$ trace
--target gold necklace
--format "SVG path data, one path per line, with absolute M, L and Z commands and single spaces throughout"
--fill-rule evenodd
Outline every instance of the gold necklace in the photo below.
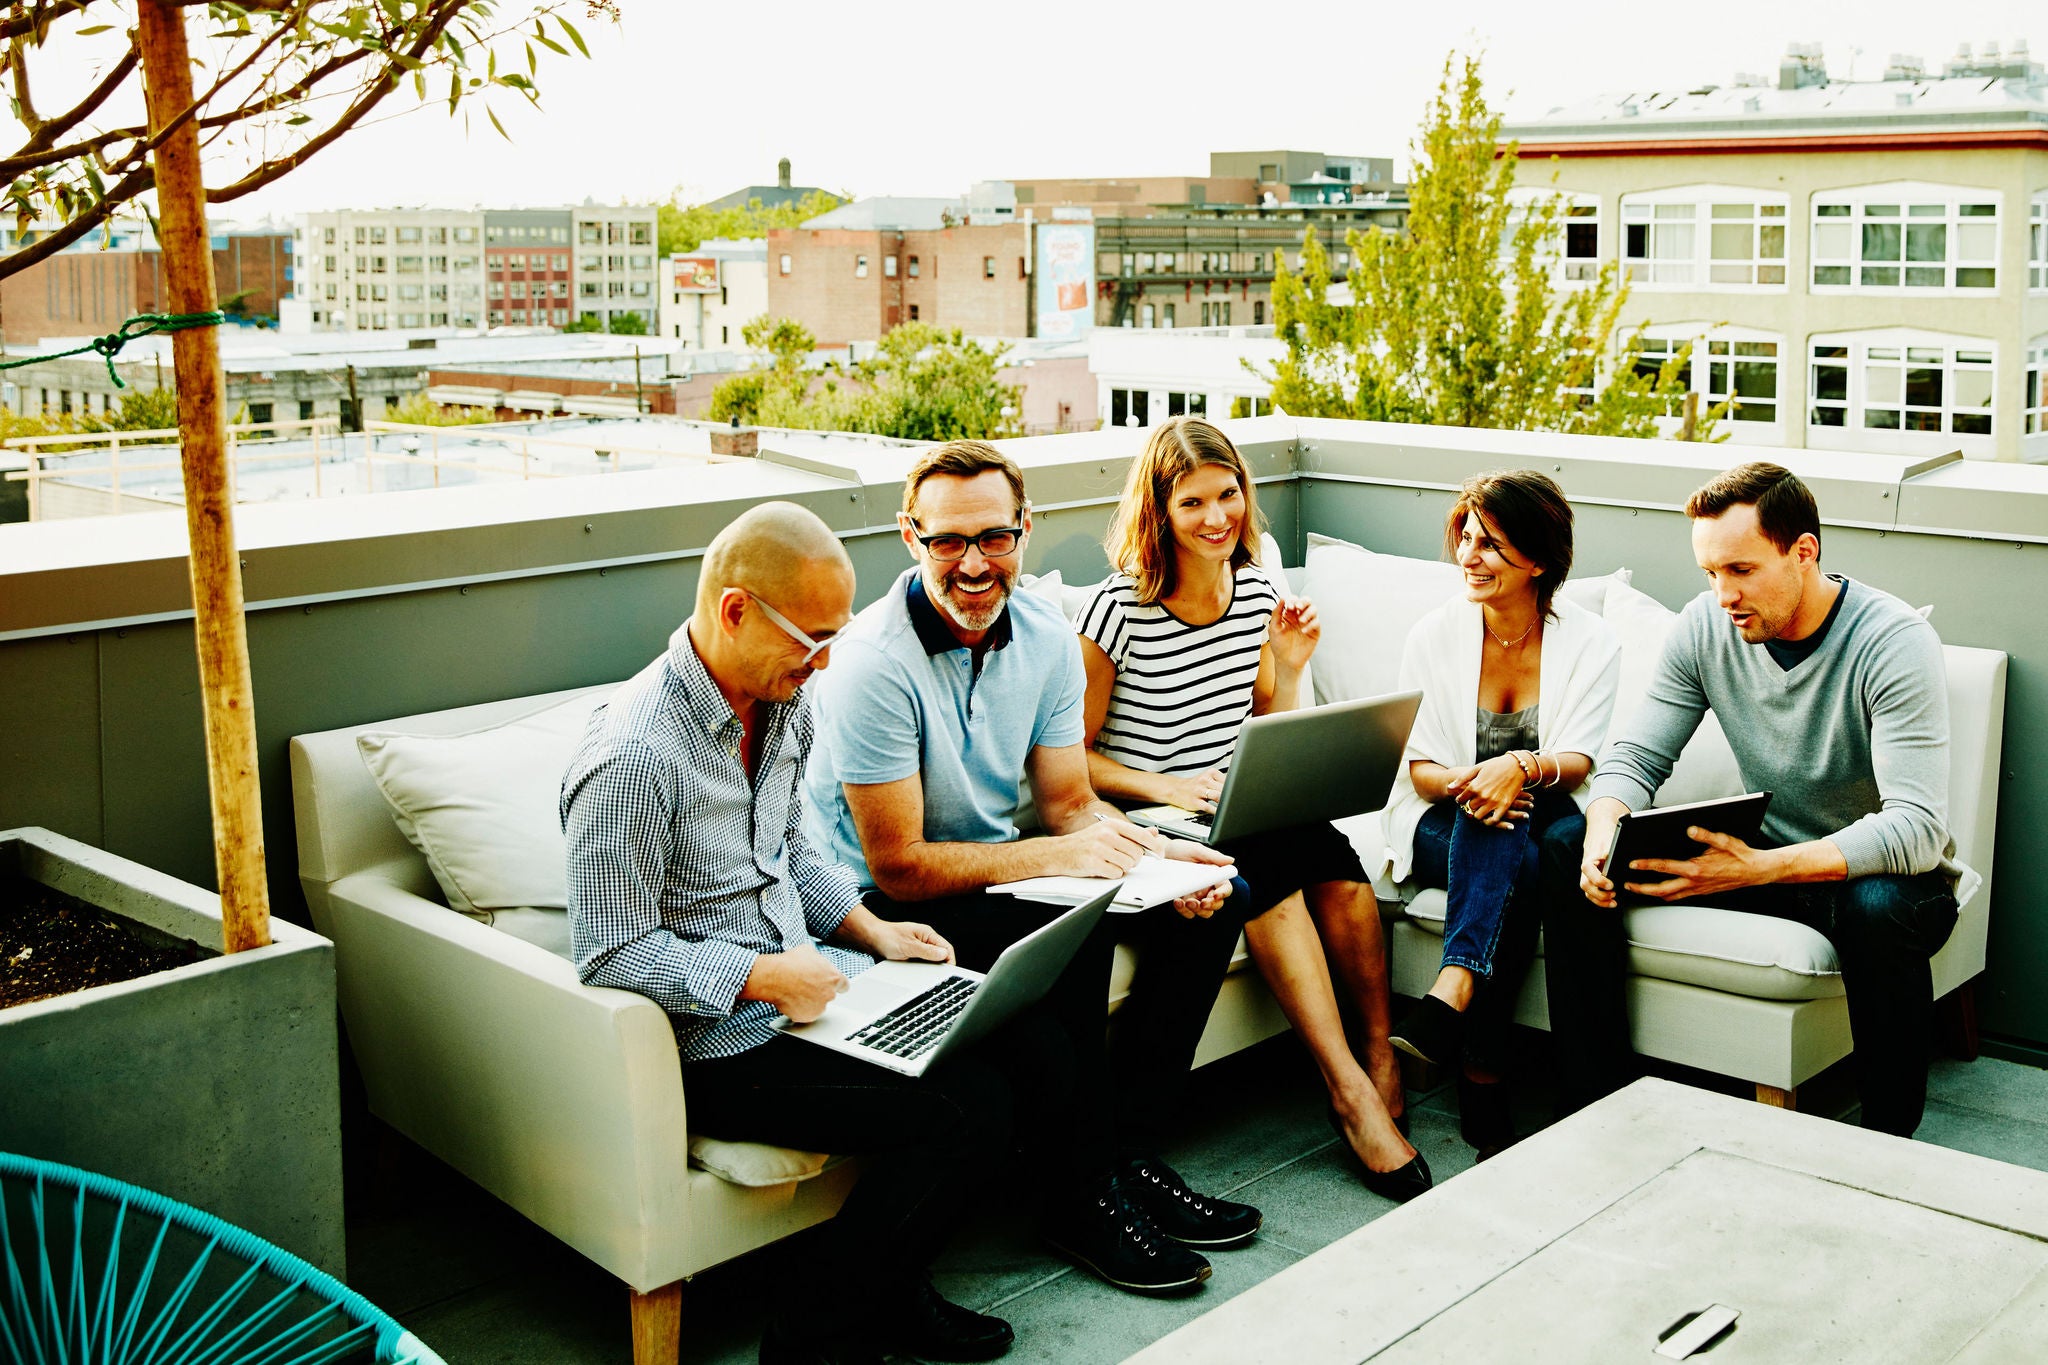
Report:
M 1492 631 L 1482 613 L 1482 624 L 1487 633 L 1504 649 L 1512 648 L 1518 645 L 1530 635 L 1541 622 L 1542 618 L 1540 612 L 1528 629 L 1514 639 L 1509 640 Z

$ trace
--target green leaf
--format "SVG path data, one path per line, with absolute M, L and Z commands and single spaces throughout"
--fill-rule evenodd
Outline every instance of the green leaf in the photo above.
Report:
M 555 15 L 557 25 L 569 38 L 586 59 L 591 56 L 585 42 L 575 27 L 570 24 L 567 19 Z
M 492 125 L 507 142 L 513 141 L 494 112 L 486 105 L 486 112 Z
M 448 105 L 451 118 L 455 115 L 462 93 L 462 82 L 460 76 L 451 71 L 448 98 Z
M 303 114 L 297 114 L 289 118 L 285 121 L 288 126 L 296 126 L 306 124 L 313 121 L 311 117 Z
M 83 37 L 111 31 L 114 26 L 101 24 L 90 26 L 78 30 L 75 36 Z

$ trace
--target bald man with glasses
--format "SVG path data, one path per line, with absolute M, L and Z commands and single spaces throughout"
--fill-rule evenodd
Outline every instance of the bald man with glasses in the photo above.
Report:
M 912 1079 L 780 1033 L 782 1023 L 816 1020 L 852 977 L 879 959 L 953 961 L 952 945 L 924 923 L 880 918 L 863 905 L 854 874 L 820 856 L 802 834 L 799 797 L 813 729 L 802 691 L 851 617 L 855 573 L 840 543 L 815 515 L 788 502 L 752 507 L 714 540 L 705 557 L 693 614 L 661 655 L 596 709 L 560 787 L 560 813 L 567 841 L 571 944 L 582 981 L 646 994 L 666 1009 L 674 1023 L 693 1131 L 718 1138 L 867 1156 L 864 1173 L 831 1225 L 815 1275 L 793 1289 L 761 1341 L 763 1365 L 879 1364 L 888 1351 L 933 1360 L 989 1360 L 1009 1348 L 1010 1326 L 942 1299 L 926 1268 L 961 1215 L 970 1178 L 1002 1155 L 1012 1128 L 1009 1084 L 971 1054 Z

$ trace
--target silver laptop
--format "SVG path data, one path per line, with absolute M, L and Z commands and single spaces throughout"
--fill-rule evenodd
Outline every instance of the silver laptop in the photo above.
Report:
M 1385 807 L 1419 707 L 1421 691 L 1407 692 L 1252 717 L 1242 725 L 1214 816 L 1160 805 L 1131 811 L 1127 818 L 1179 837 L 1212 844 L 1314 822 L 1336 820 Z
M 1120 885 L 1119 881 L 1091 901 L 1075 907 L 1007 946 L 986 975 L 956 966 L 926 962 L 883 961 L 859 974 L 818 1020 L 785 1029 L 792 1036 L 860 1058 L 902 1074 L 916 1076 L 955 1051 L 972 1044 L 1045 995 L 1103 917 Z

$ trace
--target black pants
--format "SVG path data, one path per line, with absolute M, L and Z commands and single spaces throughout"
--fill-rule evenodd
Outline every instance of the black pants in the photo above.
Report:
M 1840 961 L 1854 1046 L 1852 1066 L 1861 1098 L 1863 1127 L 1909 1137 L 1923 1117 L 1933 1024 L 1931 958 L 1948 940 L 1958 908 L 1945 875 L 1930 872 L 1909 876 L 1875 875 L 1838 882 L 1755 887 L 1713 898 L 1716 907 L 1797 920 L 1829 938 Z M 1638 1069 L 1629 1041 L 1626 999 L 1628 948 L 1621 913 L 1588 903 L 1578 885 L 1584 835 L 1583 816 L 1554 823 L 1542 839 L 1545 956 L 1551 1023 L 1559 1058 L 1562 1108 L 1568 1113 L 1631 1080 Z
M 1170 1127 L 1200 1037 L 1246 919 L 1249 901 L 1241 884 L 1226 904 L 1208 919 L 1184 919 L 1167 905 L 1135 914 L 1109 914 L 1041 1001 L 992 1039 L 984 1051 L 1008 1076 L 1018 1097 L 1020 1142 L 1052 1179 L 1069 1188 L 1099 1177 L 1120 1160 L 1157 1151 Z M 879 917 L 927 922 L 954 945 L 960 964 L 984 972 L 1007 945 L 1064 912 L 1065 907 L 977 892 L 923 902 L 897 903 L 876 892 L 866 902 Z M 1104 1037 L 1113 951 L 1118 940 L 1134 943 L 1140 953 L 1137 974 L 1117 1015 L 1114 1043 Z
M 808 1150 L 864 1154 L 866 1169 L 828 1229 L 833 1251 L 822 1263 L 835 1267 L 832 1293 L 850 1304 L 900 1294 L 934 1257 L 958 1221 L 970 1183 L 1002 1158 L 1009 1140 L 1013 1109 L 1008 1082 L 974 1050 L 915 1079 L 794 1038 L 779 1037 L 738 1056 L 683 1064 L 691 1127 L 720 1139 L 762 1142 Z

